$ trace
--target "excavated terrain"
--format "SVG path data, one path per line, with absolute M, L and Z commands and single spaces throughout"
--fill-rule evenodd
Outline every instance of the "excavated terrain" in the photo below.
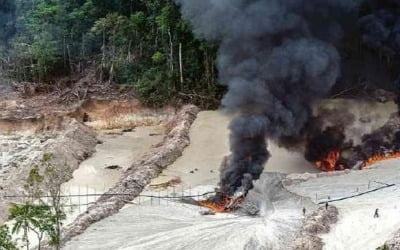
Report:
M 7 205 L 20 200 L 4 198 L 4 194 L 22 194 L 24 181 L 31 167 L 39 161 L 44 153 L 52 153 L 59 164 L 68 162 L 67 170 L 72 179 L 66 179 L 63 188 L 67 193 L 86 192 L 99 194 L 87 200 L 89 206 L 82 206 L 69 215 L 63 234 L 65 249 L 257 249 L 373 249 L 386 243 L 396 249 L 400 224 L 396 202 L 398 194 L 398 160 L 380 162 L 362 171 L 347 171 L 327 174 L 319 172 L 311 163 L 305 160 L 302 151 L 288 151 L 271 142 L 268 147 L 272 155 L 265 167 L 264 173 L 244 202 L 257 209 L 257 215 L 249 216 L 246 209 L 241 209 L 237 212 L 209 215 L 206 208 L 179 202 L 179 195 L 196 196 L 213 190 L 218 186 L 220 161 L 229 153 L 228 132 L 227 127 L 231 118 L 216 111 L 200 111 L 196 106 L 185 106 L 177 113 L 171 108 L 156 110 L 143 107 L 134 99 L 114 100 L 92 98 L 66 105 L 53 105 L 52 99 L 38 96 L 23 100 L 14 96 L 0 102 L 2 110 L 0 117 L 0 187 L 0 220 L 6 220 Z M 322 103 L 316 113 L 325 112 L 328 125 L 351 120 L 345 133 L 357 143 L 362 133 L 376 131 L 385 124 L 397 108 L 393 102 L 381 103 L 355 102 L 347 100 L 336 100 Z M 343 116 L 335 120 L 332 110 L 344 110 L 351 106 Z M 139 197 L 139 195 L 168 196 L 176 199 L 158 199 Z M 382 216 L 378 219 L 372 217 L 374 210 L 379 207 Z M 325 211 L 324 204 L 329 201 L 329 208 Z M 73 205 L 82 201 L 70 200 Z M 114 195 L 119 193 L 127 194 L 122 196 Z
M 384 161 L 373 167 L 360 171 L 349 171 L 333 173 L 321 173 L 303 158 L 301 153 L 289 152 L 270 143 L 271 157 L 260 180 L 256 183 L 255 188 L 248 196 L 246 201 L 256 205 L 260 212 L 256 217 L 250 217 L 243 213 L 204 215 L 205 208 L 177 202 L 173 199 L 161 200 L 141 197 L 134 199 L 132 204 L 125 205 L 120 212 L 90 226 L 80 235 L 73 238 L 66 244 L 65 249 L 232 249 L 374 249 L 389 239 L 400 226 L 398 221 L 389 219 L 394 212 L 391 201 L 396 198 L 396 187 L 384 188 L 378 182 L 394 184 L 399 172 L 397 166 L 389 161 Z M 229 153 L 227 126 L 230 118 L 217 112 L 200 112 L 190 131 L 191 143 L 174 163 L 168 167 L 146 187 L 142 195 L 167 196 L 194 195 L 214 190 L 218 182 L 218 169 L 222 158 Z M 377 118 L 382 126 L 391 115 L 378 115 L 383 111 L 396 111 L 396 105 L 362 104 L 361 110 L 370 110 L 370 112 L 356 113 L 353 128 L 365 125 Z M 330 201 L 328 211 L 323 207 L 327 200 L 351 196 L 356 194 L 360 195 L 344 201 Z M 386 213 L 379 221 L 372 218 L 376 205 Z M 360 219 L 360 224 L 351 224 L 351 218 Z M 302 213 L 302 208 L 306 208 L 306 217 Z M 361 219 L 366 222 L 367 227 L 362 226 Z M 378 188 L 377 192 L 363 193 Z M 371 124 L 371 132 L 375 127 L 379 125 Z M 372 236 L 375 229 L 378 233 Z M 228 240 L 219 241 L 223 238 Z

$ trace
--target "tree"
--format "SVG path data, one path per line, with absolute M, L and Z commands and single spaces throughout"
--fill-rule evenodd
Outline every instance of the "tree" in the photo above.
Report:
M 27 202 L 22 205 L 13 204 L 10 209 L 10 218 L 15 221 L 12 230 L 12 234 L 18 233 L 23 229 L 23 239 L 26 244 L 26 248 L 29 249 L 30 247 L 30 243 L 28 237 L 28 232 L 31 231 L 35 233 L 37 237 L 38 241 L 38 249 L 41 250 L 41 242 L 43 238 L 46 234 L 50 236 L 54 235 L 55 230 L 54 223 L 55 220 L 53 215 L 52 215 L 50 206 L 46 205 L 37 205 Z
M 110 0 L 106 1 L 98 0 L 40 0 L 30 1 L 16 0 L 15 5 L 17 33 L 10 43 L 11 48 L 4 53 L 0 58 L 7 58 L 6 69 L 10 76 L 20 81 L 50 82 L 61 74 L 68 75 L 80 73 L 89 64 L 97 71 L 100 82 L 109 84 L 113 83 L 131 85 L 136 89 L 139 96 L 146 104 L 158 106 L 168 102 L 173 104 L 181 100 L 198 104 L 217 104 L 223 90 L 216 83 L 216 71 L 214 62 L 216 55 L 216 45 L 195 38 L 190 27 L 181 17 L 179 6 L 172 1 L 159 0 L 131 1 Z
M 4 225 L 0 226 L 0 249 L 5 250 L 16 250 L 18 249 L 16 243 L 14 242 L 13 241 L 10 234 L 10 231 L 7 225 Z
M 41 186 L 44 180 L 44 178 L 40 173 L 39 165 L 34 165 L 36 166 L 33 166 L 29 173 L 28 177 L 24 186 L 24 188 L 28 195 L 30 203 L 40 199 L 40 197 L 43 193 Z
M 55 226 L 55 231 L 50 235 L 51 239 L 50 243 L 56 247 L 56 249 L 60 249 L 61 245 L 61 234 L 62 222 L 66 217 L 63 207 L 62 198 L 62 184 L 73 176 L 63 169 L 67 169 L 66 163 L 62 166 L 58 166 L 52 163 L 53 158 L 53 154 L 46 153 L 43 157 L 42 162 L 42 166 L 44 169 L 44 184 L 49 194 L 49 201 L 53 222 Z
M 64 169 L 66 165 L 60 166 L 56 165 L 53 161 L 53 154 L 45 153 L 40 163 L 32 168 L 26 181 L 25 188 L 29 198 L 24 205 L 13 205 L 10 210 L 11 217 L 15 222 L 12 232 L 17 233 L 23 229 L 23 238 L 28 250 L 30 245 L 27 232 L 31 231 L 35 233 L 38 239 L 40 248 L 40 244 L 44 236 L 50 237 L 50 243 L 56 247 L 56 249 L 60 249 L 62 222 L 66 216 L 63 209 L 61 185 L 71 177 Z M 48 194 L 47 198 L 43 199 L 43 194 Z

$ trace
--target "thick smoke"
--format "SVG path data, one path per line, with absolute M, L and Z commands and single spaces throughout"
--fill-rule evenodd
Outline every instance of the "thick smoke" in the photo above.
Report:
M 400 58 L 400 0 L 366 0 L 363 5 L 362 12 L 362 16 L 358 22 L 361 34 L 361 40 L 365 45 L 378 51 L 381 56 L 385 56 L 388 62 L 394 61 Z M 400 92 L 400 76 L 398 76 L 394 83 L 395 88 Z M 400 96 L 397 101 L 400 106 Z M 399 67 L 395 63 L 394 67 Z
M 298 137 L 311 115 L 310 104 L 326 95 L 335 83 L 340 73 L 340 57 L 335 47 L 328 42 L 337 43 L 343 31 L 335 16 L 341 14 L 346 15 L 358 2 L 347 0 L 204 0 L 200 1 L 190 0 L 176 0 L 181 5 L 183 16 L 192 23 L 195 32 L 199 37 L 218 42 L 220 46 L 218 60 L 218 67 L 220 75 L 220 82 L 227 85 L 229 89 L 222 102 L 224 109 L 237 114 L 230 126 L 231 158 L 222 169 L 220 183 L 222 192 L 230 196 L 239 189 L 245 192 L 252 187 L 252 181 L 258 179 L 269 156 L 265 139 L 278 140 L 285 136 Z
M 368 13 L 359 20 L 359 24 L 362 35 L 362 41 L 367 45 L 373 48 L 379 49 L 384 54 L 390 57 L 400 56 L 400 1 L 398 0 L 387 1 L 379 0 L 371 0 L 364 3 L 365 12 Z

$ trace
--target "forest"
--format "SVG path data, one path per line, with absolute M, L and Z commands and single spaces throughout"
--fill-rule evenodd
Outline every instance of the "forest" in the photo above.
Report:
M 176 98 L 191 100 L 193 102 L 206 102 L 212 104 L 218 100 L 222 90 L 216 83 L 215 61 L 217 46 L 201 40 L 195 39 L 190 27 L 181 17 L 178 6 L 173 1 L 157 0 L 138 1 L 134 0 L 111 0 L 107 1 L 99 0 L 0 0 L 1 31 L 0 38 L 0 57 L 2 67 L 8 76 L 20 82 L 49 82 L 62 76 L 81 73 L 88 68 L 95 69 L 98 74 L 100 82 L 133 86 L 144 103 L 159 105 Z
M 137 95 L 143 103 L 150 105 L 161 105 L 173 102 L 177 103 L 190 102 L 205 108 L 214 108 L 219 106 L 221 98 L 226 91 L 228 83 L 218 81 L 217 53 L 220 45 L 218 41 L 207 41 L 196 38 L 188 21 L 182 18 L 178 1 L 167 0 L 0 0 L 0 71 L 15 82 L 29 82 L 53 84 L 63 77 L 83 75 L 89 70 L 96 72 L 97 82 L 125 87 L 133 87 Z M 323 22 L 307 27 L 313 35 L 337 47 L 341 57 L 341 74 L 331 94 L 336 97 L 338 93 L 360 92 L 360 90 L 382 88 L 392 91 L 394 87 L 400 86 L 399 68 L 400 62 L 400 4 L 398 0 L 360 0 L 361 4 L 344 15 L 335 14 L 333 20 L 322 12 L 316 12 Z M 312 21 L 316 14 L 311 10 L 305 21 Z

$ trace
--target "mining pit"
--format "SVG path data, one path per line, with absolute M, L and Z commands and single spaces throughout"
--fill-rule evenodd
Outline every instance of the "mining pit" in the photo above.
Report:
M 229 153 L 227 126 L 231 118 L 217 111 L 205 111 L 199 113 L 190 131 L 191 144 L 184 150 L 182 155 L 147 186 L 141 195 L 174 197 L 178 199 L 163 199 L 139 197 L 116 214 L 90 226 L 85 233 L 73 238 L 66 245 L 65 249 L 187 249 L 190 245 L 191 249 L 339 249 L 344 246 L 350 249 L 360 249 L 359 246 L 366 246 L 366 249 L 373 249 L 383 244 L 400 226 L 400 220 L 394 219 L 393 214 L 400 211 L 393 203 L 396 196 L 396 187 L 384 188 L 384 183 L 397 184 L 399 169 L 395 160 L 378 163 L 363 171 L 349 170 L 322 174 L 313 163 L 305 160 L 301 152 L 295 150 L 288 151 L 271 142 L 269 148 L 272 156 L 268 162 L 260 179 L 255 184 L 255 188 L 249 192 L 241 208 L 227 213 L 215 213 L 197 203 L 207 198 L 199 195 L 214 191 L 218 183 L 218 169 L 221 163 L 221 159 Z M 360 122 L 363 124 L 379 120 L 379 125 L 371 124 L 371 131 L 383 126 L 391 116 L 386 113 L 398 110 L 393 103 L 362 103 L 336 100 L 331 103 L 339 103 L 338 107 L 346 107 L 352 103 L 352 110 L 361 110 L 355 115 L 353 127 L 357 127 Z M 354 195 L 361 195 L 344 201 L 329 202 L 332 208 L 338 207 L 338 215 L 328 213 L 325 218 L 325 210 L 316 209 L 327 201 Z M 372 219 L 375 205 L 387 212 L 381 222 Z M 368 228 L 361 225 L 350 226 L 352 218 L 367 222 Z M 179 201 L 181 196 L 192 196 L 195 204 Z M 249 213 L 247 204 L 258 209 L 256 215 Z M 336 238 L 338 234 L 349 235 L 341 239 Z M 372 235 L 374 230 L 379 230 L 378 237 Z M 375 189 L 379 190 L 368 194 L 362 193 Z M 306 217 L 301 213 L 304 207 L 306 211 Z M 379 176 L 374 174 L 380 170 Z
M 1 156 L 0 160 L 1 194 L 17 194 L 22 192 L 23 179 L 32 163 L 50 149 L 60 161 L 69 161 L 72 176 L 63 186 L 65 194 L 80 194 L 83 198 L 71 198 L 66 202 L 74 208 L 69 212 L 65 230 L 65 249 L 270 249 L 374 249 L 390 240 L 400 227 L 399 208 L 397 204 L 400 160 L 390 154 L 391 147 L 377 153 L 382 158 L 376 159 L 373 154 L 359 162 L 373 159 L 361 172 L 357 166 L 352 166 L 343 171 L 321 172 L 317 162 L 304 159 L 306 142 L 288 150 L 280 146 L 279 142 L 270 141 L 268 146 L 271 156 L 259 180 L 235 208 L 228 211 L 213 211 L 200 203 L 212 196 L 218 186 L 220 165 L 223 158 L 229 155 L 228 125 L 233 117 L 218 111 L 203 111 L 199 113 L 194 107 L 189 107 L 180 112 L 176 112 L 169 108 L 162 110 L 142 109 L 135 104 L 99 101 L 92 101 L 56 119 L 42 119 L 34 120 L 28 115 L 14 126 L 5 119 L 0 121 L 3 127 L 0 139 Z M 343 146 L 350 140 L 353 148 L 365 142 L 365 134 L 373 135 L 389 124 L 400 125 L 393 114 L 397 111 L 397 107 L 391 100 L 385 103 L 336 99 L 322 102 L 314 111 L 315 116 L 323 116 L 323 129 L 345 123 Z M 6 218 L 6 209 L 9 203 L 19 200 L 1 198 L 0 203 L 2 220 Z M 374 211 L 378 206 L 382 215 L 378 221 L 372 217 Z M 112 196 L 116 192 L 131 192 L 122 199 Z M 395 131 L 389 133 L 384 143 L 393 139 Z M 184 197 L 191 197 L 193 204 L 186 203 Z M 329 210 L 322 209 L 326 201 L 330 204 Z M 346 155 L 346 147 L 340 153 Z M 89 197 L 84 194 L 97 194 Z

